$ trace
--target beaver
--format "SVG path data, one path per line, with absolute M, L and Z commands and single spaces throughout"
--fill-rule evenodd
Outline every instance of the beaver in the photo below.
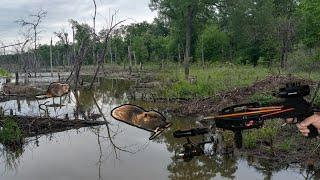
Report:
M 153 131 L 158 128 L 163 128 L 165 127 L 170 123 L 166 122 L 166 118 L 160 113 L 156 111 L 147 111 L 140 107 L 133 105 L 129 104 L 125 104 L 125 105 L 120 106 L 112 110 L 111 115 L 113 117 L 118 120 L 126 122 L 126 123 L 134 125 L 144 129 Z
M 50 84 L 45 94 L 43 95 L 39 95 L 35 97 L 38 99 L 42 99 L 54 97 L 60 97 L 68 93 L 69 91 L 69 85 L 67 84 L 56 82 L 54 82 Z
M 46 92 L 46 97 L 59 97 L 64 95 L 68 93 L 69 91 L 69 84 L 67 84 L 56 82 L 54 82 L 50 84 Z

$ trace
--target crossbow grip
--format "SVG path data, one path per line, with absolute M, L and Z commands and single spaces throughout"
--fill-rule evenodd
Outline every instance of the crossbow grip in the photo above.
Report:
M 318 129 L 314 126 L 312 124 L 308 126 L 309 131 L 310 131 L 308 135 L 309 138 L 314 138 L 318 136 L 319 134 Z

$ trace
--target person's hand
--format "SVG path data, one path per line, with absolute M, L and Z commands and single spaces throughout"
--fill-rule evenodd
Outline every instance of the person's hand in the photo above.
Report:
M 300 123 L 297 124 L 297 126 L 299 130 L 304 136 L 308 136 L 308 135 L 310 131 L 308 128 L 308 127 L 311 123 L 316 129 L 317 127 L 319 134 L 320 132 L 320 116 L 319 114 L 315 114 L 307 118 Z

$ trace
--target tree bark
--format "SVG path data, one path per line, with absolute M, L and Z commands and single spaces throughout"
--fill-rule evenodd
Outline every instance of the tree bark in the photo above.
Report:
M 34 39 L 35 37 L 34 42 L 34 75 L 36 79 L 36 75 L 37 71 L 36 73 L 37 69 L 37 32 L 36 27 L 38 26 L 34 26 Z
M 191 49 L 191 43 L 192 25 L 192 18 L 193 10 L 191 5 L 190 4 L 187 8 L 186 26 L 186 48 L 184 64 L 185 72 L 185 79 L 188 79 L 189 75 L 189 68 Z
M 203 70 L 205 68 L 204 61 L 204 45 L 203 38 L 202 36 L 201 45 L 201 51 L 202 65 Z
M 53 77 L 53 65 L 52 52 L 52 39 L 51 37 L 50 46 L 50 61 L 51 73 L 51 77 Z
M 133 73 L 132 72 L 132 59 L 131 48 L 132 47 L 128 46 L 128 53 L 129 67 L 129 74 Z

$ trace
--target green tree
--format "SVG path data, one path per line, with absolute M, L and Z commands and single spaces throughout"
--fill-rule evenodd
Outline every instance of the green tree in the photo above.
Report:
M 189 75 L 189 66 L 190 60 L 193 54 L 192 48 L 192 44 L 194 44 L 196 38 L 195 33 L 196 26 L 201 20 L 203 23 L 210 11 L 214 11 L 213 5 L 215 5 L 215 1 L 209 0 L 202 0 L 204 1 L 196 0 L 151 0 L 150 7 L 153 10 L 157 10 L 158 12 L 164 19 L 168 19 L 171 29 L 176 31 L 171 31 L 177 36 L 182 36 L 185 41 L 184 45 L 185 49 L 184 56 L 185 78 L 187 79 Z
M 213 24 L 208 24 L 205 28 L 198 39 L 199 39 L 198 43 L 197 44 L 197 51 L 196 53 L 198 57 L 202 57 L 202 52 L 203 50 L 204 59 L 207 60 L 218 60 L 224 57 L 226 50 L 228 47 L 229 43 L 229 39 L 226 33 L 219 30 L 217 26 Z
M 273 13 L 274 11 L 274 5 L 272 0 L 243 0 L 239 1 L 219 1 L 219 12 L 218 16 L 220 20 L 221 28 L 229 33 L 230 39 L 231 52 L 230 53 L 231 57 L 238 56 L 244 62 L 250 61 L 255 67 L 257 64 L 259 59 L 262 57 L 273 58 L 272 56 L 268 57 L 271 49 L 273 52 L 276 47 L 274 40 L 276 32 L 274 23 L 275 21 Z
M 274 1 L 275 10 L 274 14 L 275 18 L 275 22 L 278 34 L 276 40 L 277 38 L 280 59 L 281 67 L 285 68 L 288 58 L 288 54 L 292 51 L 294 42 L 295 40 L 296 33 L 297 17 L 296 19 L 295 14 L 297 7 L 297 1 L 291 0 L 284 0 L 280 1 Z
M 136 57 L 136 59 L 139 63 L 140 62 L 147 59 L 149 55 L 149 54 L 146 44 L 145 46 L 145 42 L 143 36 L 137 36 L 133 38 L 132 39 L 132 48 Z
M 303 42 L 307 45 L 307 47 L 313 48 L 314 47 L 319 47 L 320 39 L 320 1 L 318 0 L 302 0 L 299 6 L 299 14 L 301 18 L 301 23 L 300 30 Z

